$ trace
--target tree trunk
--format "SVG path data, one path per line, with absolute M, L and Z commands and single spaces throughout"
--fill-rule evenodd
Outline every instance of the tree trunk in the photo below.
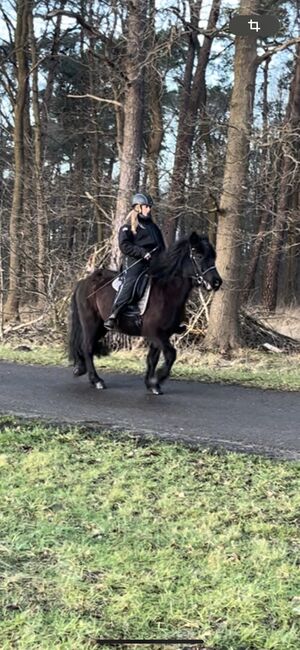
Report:
M 268 128 L 269 122 L 268 117 L 269 113 L 268 94 L 269 70 L 270 59 L 267 59 L 264 68 L 263 97 L 262 117 L 263 119 L 263 131 L 262 136 L 264 147 L 262 154 L 261 169 L 261 202 L 263 206 L 260 212 L 259 226 L 257 235 L 255 236 L 248 260 L 243 291 L 243 301 L 247 301 L 254 286 L 256 273 L 258 266 L 260 256 L 264 241 L 271 208 L 272 208 L 274 187 L 273 176 L 274 170 L 276 179 L 276 161 L 273 165 L 273 170 L 271 170 L 270 155 L 270 147 L 268 144 Z
M 36 238 L 36 224 L 32 222 L 35 220 L 36 207 L 34 203 L 35 186 L 34 171 L 33 138 L 30 109 L 30 91 L 29 88 L 24 113 L 24 157 L 25 161 L 24 168 L 23 198 L 22 205 L 22 216 L 20 222 L 20 238 L 19 242 L 20 258 L 20 284 L 19 289 L 22 293 L 22 298 L 20 302 L 20 306 L 26 306 L 33 302 L 32 298 L 36 299 L 36 277 L 37 273 L 36 262 L 37 241 Z
M 94 221 L 97 235 L 97 242 L 101 244 L 104 238 L 103 225 L 103 219 L 99 205 L 99 194 L 101 178 L 100 177 L 100 144 L 101 134 L 99 133 L 98 122 L 98 116 L 97 105 L 95 101 L 91 99 L 91 122 L 93 135 L 91 139 L 92 174 L 91 187 L 92 195 L 95 200 L 93 203 Z M 96 96 L 98 91 L 97 76 L 97 70 L 95 62 L 94 49 L 94 43 L 93 39 L 90 39 L 89 56 L 89 93 Z M 89 17 L 91 24 L 93 19 L 92 6 L 91 2 Z
M 4 324 L 4 276 L 3 251 L 2 247 L 3 237 L 3 225 L 2 221 L 3 217 L 3 211 L 4 210 L 0 209 L 0 342 L 3 338 Z M 2 172 L 0 178 L 0 190 L 2 195 Z M 2 145 L 2 138 L 0 138 L 0 141 Z
M 213 347 L 224 351 L 238 346 L 240 342 L 238 324 L 238 314 L 240 291 L 240 243 L 239 236 L 240 220 L 239 216 L 243 208 L 243 198 L 248 166 L 249 137 L 251 124 L 257 64 L 256 55 L 256 37 L 237 37 L 235 47 L 234 78 L 233 90 L 231 99 L 228 138 L 222 194 L 220 204 L 221 213 L 217 232 L 217 259 L 218 269 L 224 281 L 222 290 L 215 295 L 212 304 L 208 329 L 205 341 L 206 347 Z M 258 0 L 241 0 L 239 12 L 245 15 L 255 13 L 258 7 Z
M 213 194 L 210 190 L 209 193 L 207 203 L 207 215 L 206 220 L 207 222 L 204 227 L 204 231 L 207 232 L 209 238 L 214 247 L 216 246 L 216 238 L 218 219 L 218 210 L 219 208 L 215 193 L 217 191 L 215 183 L 218 176 L 220 162 L 213 143 L 211 135 L 209 122 L 205 116 L 203 116 L 203 139 L 205 143 L 207 159 L 207 175 L 208 183 L 211 178 L 213 185 Z M 201 173 L 201 169 L 199 169 L 198 177 Z M 199 168 L 201 163 L 199 162 Z
M 131 196 L 138 188 L 142 147 L 144 90 L 143 86 L 144 74 L 144 50 L 143 45 L 145 38 L 145 27 L 147 11 L 147 0 L 133 0 L 129 3 L 128 16 L 127 49 L 125 67 L 126 65 L 127 88 L 125 92 L 124 107 L 124 125 L 122 151 L 120 163 L 120 174 L 115 216 L 113 224 L 113 232 L 111 256 L 111 267 L 118 267 L 120 256 L 118 244 L 118 232 L 129 210 Z
M 186 118 L 188 114 L 193 77 L 193 70 L 195 61 L 196 53 L 199 48 L 197 32 L 199 23 L 202 0 L 192 4 L 190 1 L 191 27 L 188 37 L 188 48 L 179 102 L 179 113 L 175 154 L 171 183 L 169 206 L 169 213 L 164 228 L 166 241 L 171 244 L 174 239 L 180 215 L 184 208 L 183 204 L 185 176 L 183 165 L 183 142 L 186 137 Z
M 157 69 L 158 65 L 157 59 L 154 57 L 146 71 L 147 105 L 149 114 L 150 124 L 149 131 L 146 135 L 146 141 L 147 155 L 145 165 L 146 176 L 148 181 L 147 186 L 150 194 L 156 204 L 159 198 L 159 186 L 158 159 L 164 134 L 163 123 L 162 104 L 161 100 L 162 94 L 162 84 L 160 75 Z M 149 7 L 150 7 L 149 32 L 149 43 L 147 50 L 155 46 L 156 37 L 155 28 L 155 0 L 150 0 Z
M 14 112 L 14 152 L 15 174 L 10 223 L 10 245 L 9 278 L 8 296 L 5 306 L 5 319 L 19 318 L 19 308 L 20 296 L 19 292 L 20 280 L 20 258 L 19 251 L 20 229 L 23 207 L 23 194 L 25 178 L 25 157 L 24 124 L 26 106 L 26 102 L 28 94 L 28 59 L 27 55 L 28 41 L 28 17 L 31 6 L 30 0 L 18 0 L 17 5 L 17 18 L 15 38 L 15 46 L 17 70 L 17 91 L 16 102 Z
M 143 185 L 148 188 L 149 192 L 153 199 L 156 206 L 159 198 L 159 185 L 158 160 L 164 133 L 164 129 L 162 109 L 162 83 L 158 68 L 158 62 L 156 57 L 153 57 L 149 66 L 147 66 L 145 83 L 146 87 L 147 106 L 149 117 L 149 122 L 148 131 L 146 135 L 146 143 L 147 155 L 145 163 L 145 179 Z M 155 0 L 149 0 L 150 17 L 149 18 L 148 35 L 147 52 L 155 47 L 156 42 L 155 21 Z
M 287 227 L 288 211 L 289 204 L 293 193 L 294 180 L 294 176 L 297 172 L 296 165 L 299 165 L 300 107 L 300 43 L 298 43 L 296 50 L 294 72 L 292 80 L 283 133 L 284 140 L 283 145 L 283 167 L 281 177 L 279 195 L 279 204 L 273 230 L 271 244 L 266 266 L 263 290 L 263 306 L 273 312 L 276 307 L 277 298 L 278 278 L 280 258 L 285 231 Z
M 41 111 L 42 139 L 42 145 L 43 159 L 45 158 L 46 150 L 46 140 L 49 117 L 49 113 L 53 92 L 55 77 L 55 72 L 59 62 L 57 55 L 58 53 L 60 43 L 61 29 L 62 15 L 59 14 L 56 20 L 48 66 L 49 68 L 45 90 L 43 96 Z M 63 11 L 65 5 L 67 0 L 61 0 L 59 11 Z
M 206 101 L 206 92 L 205 75 L 213 40 L 211 36 L 205 36 L 202 46 L 199 50 L 198 60 L 196 70 L 193 79 L 192 74 L 195 53 L 199 46 L 197 38 L 197 32 L 193 31 L 190 36 L 190 43 L 185 71 L 181 101 L 176 146 L 170 193 L 170 213 L 165 228 L 166 240 L 169 245 L 174 241 L 179 218 L 183 214 L 185 206 L 185 187 L 190 155 L 195 133 L 196 122 L 199 109 L 203 111 Z M 219 15 L 221 0 L 213 0 L 206 31 L 212 32 L 215 28 Z M 194 3 L 197 7 L 197 12 L 191 22 L 196 29 L 198 25 L 201 3 Z
M 33 22 L 32 11 L 29 15 L 29 33 L 31 49 L 32 63 L 32 106 L 34 121 L 34 169 L 36 210 L 37 236 L 36 273 L 37 308 L 41 308 L 45 305 L 46 293 L 45 273 L 46 267 L 46 223 L 45 204 L 43 186 L 43 169 L 42 138 L 41 121 L 39 101 L 38 62 Z
M 287 240 L 287 246 L 285 270 L 285 280 L 283 290 L 283 301 L 286 306 L 294 303 L 297 297 L 297 284 L 296 280 L 297 262 L 297 220 L 299 223 L 299 219 L 294 218 L 289 225 Z M 293 197 L 293 212 L 297 210 L 297 215 L 299 211 L 299 206 L 297 200 L 298 196 L 298 192 L 296 192 Z

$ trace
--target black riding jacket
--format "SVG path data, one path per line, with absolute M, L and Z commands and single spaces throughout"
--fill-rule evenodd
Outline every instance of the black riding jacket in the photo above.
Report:
M 166 249 L 160 228 L 153 222 L 151 217 L 144 218 L 139 215 L 136 235 L 133 233 L 131 229 L 130 223 L 127 223 L 120 228 L 119 235 L 119 246 L 121 251 L 126 258 L 128 263 L 137 260 L 142 260 L 147 252 L 152 252 L 150 251 L 157 247 L 155 255 Z

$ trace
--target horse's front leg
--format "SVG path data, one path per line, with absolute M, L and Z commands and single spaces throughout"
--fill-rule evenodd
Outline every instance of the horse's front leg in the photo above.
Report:
M 148 389 L 152 390 L 151 381 L 154 375 L 157 364 L 159 360 L 160 353 L 160 349 L 153 343 L 151 343 L 149 349 L 147 356 L 147 368 L 145 378 L 145 384 Z
M 161 346 L 164 358 L 164 363 L 162 367 L 158 369 L 156 373 L 149 381 L 151 389 L 154 394 L 162 394 L 160 383 L 166 380 L 169 375 L 176 358 L 176 351 L 174 347 L 170 342 L 169 339 L 161 340 Z
M 105 389 L 106 387 L 105 383 L 99 375 L 97 374 L 93 359 L 93 342 L 89 341 L 86 341 L 83 346 L 84 350 L 84 354 L 86 366 L 90 383 L 97 389 Z

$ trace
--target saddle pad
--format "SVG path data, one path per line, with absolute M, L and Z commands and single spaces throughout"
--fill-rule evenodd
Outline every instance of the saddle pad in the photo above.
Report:
M 122 282 L 121 278 L 118 275 L 112 282 L 112 287 L 118 292 L 121 286 Z
M 147 283 L 146 288 L 142 297 L 138 303 L 138 307 L 141 315 L 143 315 L 145 313 L 148 302 L 149 297 L 151 288 L 151 280 L 150 277 Z
M 149 279 L 147 283 L 146 288 L 144 292 L 142 297 L 138 303 L 138 307 L 141 315 L 143 315 L 146 309 L 148 302 L 151 286 L 151 279 Z M 120 287 L 121 287 L 122 281 L 119 277 L 116 277 L 112 282 L 112 287 L 116 290 L 114 291 L 119 291 Z

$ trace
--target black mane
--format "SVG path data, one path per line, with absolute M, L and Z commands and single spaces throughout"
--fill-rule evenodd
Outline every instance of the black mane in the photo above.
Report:
M 183 269 L 185 264 L 188 260 L 191 250 L 205 259 L 215 259 L 215 251 L 206 235 L 199 235 L 194 232 L 189 236 L 181 239 L 173 244 L 165 251 L 151 261 L 149 271 L 151 276 L 161 282 L 165 282 L 174 279 L 174 277 L 183 275 Z
M 149 269 L 151 277 L 162 281 L 172 279 L 176 276 L 180 275 L 183 267 L 184 260 L 189 252 L 190 245 L 189 238 L 185 237 L 171 245 L 168 249 L 152 260 Z

